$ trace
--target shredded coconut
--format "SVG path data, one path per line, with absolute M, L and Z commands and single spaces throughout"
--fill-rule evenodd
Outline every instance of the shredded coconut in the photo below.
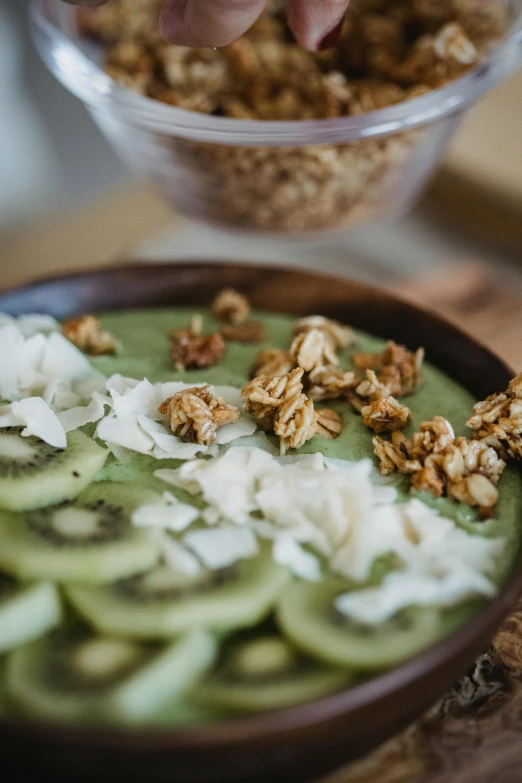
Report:
M 6 406 L 0 407 L 0 427 L 18 427 L 23 426 L 22 437 L 35 436 L 52 446 L 56 448 L 65 449 L 67 445 L 66 435 L 63 427 L 56 415 L 45 401 L 40 397 L 33 397 L 14 402 Z
M 491 595 L 495 587 L 488 577 L 504 542 L 471 535 L 418 500 L 400 504 L 395 489 L 374 483 L 374 469 L 369 460 L 354 463 L 325 459 L 321 454 L 275 457 L 260 448 L 231 448 L 215 459 L 187 461 L 178 470 L 157 470 L 155 476 L 200 497 L 208 504 L 201 517 L 217 531 L 248 531 L 258 537 L 272 542 L 272 556 L 303 579 L 320 579 L 323 561 L 336 572 L 362 585 L 368 580 L 375 559 L 392 554 L 399 566 L 392 581 L 392 598 L 386 598 L 386 578 L 380 587 L 348 594 L 339 603 L 339 610 L 368 622 L 376 622 L 391 616 L 400 608 L 416 601 L 416 593 L 407 587 L 422 578 L 424 585 L 419 593 L 419 602 L 443 606 L 473 595 Z M 225 547 L 223 535 L 218 546 Z M 226 555 L 220 550 L 220 562 Z M 235 549 L 229 556 L 236 559 Z

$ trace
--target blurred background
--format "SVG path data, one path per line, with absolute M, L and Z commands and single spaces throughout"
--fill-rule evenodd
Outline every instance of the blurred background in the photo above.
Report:
M 522 275 L 522 75 L 520 71 L 487 96 L 466 119 L 421 203 L 404 219 L 360 228 L 328 239 L 303 241 L 241 237 L 191 222 L 174 213 L 146 184 L 131 178 L 78 100 L 68 93 L 43 66 L 30 41 L 27 22 L 27 4 L 18 0 L 0 0 L 0 287 L 4 287 L 45 273 L 106 263 L 125 257 L 156 259 L 201 257 L 268 261 L 312 267 L 385 285 L 436 308 L 499 349 L 507 359 L 522 366 L 522 339 Z

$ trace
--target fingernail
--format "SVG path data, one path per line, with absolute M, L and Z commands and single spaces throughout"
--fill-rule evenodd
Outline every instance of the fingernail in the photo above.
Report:
M 333 47 L 337 42 L 339 38 L 344 22 L 344 15 L 339 22 L 320 40 L 317 46 L 317 51 L 323 51 Z

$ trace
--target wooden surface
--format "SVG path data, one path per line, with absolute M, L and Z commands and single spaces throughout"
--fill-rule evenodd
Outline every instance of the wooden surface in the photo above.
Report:
M 502 626 L 489 650 L 479 657 L 461 680 L 414 725 L 361 761 L 346 768 L 320 783 L 519 783 L 522 779 L 522 604 Z

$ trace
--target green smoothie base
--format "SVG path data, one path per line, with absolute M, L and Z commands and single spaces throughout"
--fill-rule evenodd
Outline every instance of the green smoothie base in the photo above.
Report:
M 254 312 L 252 318 L 262 318 L 268 335 L 264 344 L 227 343 L 227 353 L 218 365 L 203 370 L 179 372 L 174 370 L 170 356 L 171 343 L 168 335 L 172 330 L 185 327 L 196 312 L 202 314 L 205 334 L 219 329 L 219 324 L 208 312 L 191 309 L 176 308 L 176 310 L 142 310 L 108 314 L 101 317 L 102 325 L 121 341 L 122 347 L 116 356 L 93 358 L 93 364 L 106 375 L 116 373 L 153 382 L 177 380 L 241 387 L 249 380 L 249 371 L 258 352 L 268 346 L 288 349 L 292 338 L 293 317 Z M 411 492 L 408 480 L 397 474 L 389 479 L 398 490 L 400 499 L 416 496 L 474 534 L 492 537 L 502 537 L 506 541 L 503 558 L 499 559 L 495 580 L 499 585 L 504 580 L 519 549 L 522 523 L 522 483 L 517 466 L 509 465 L 499 483 L 500 498 L 493 518 L 485 522 L 480 521 L 472 508 L 446 498 L 435 499 L 428 493 Z M 456 435 L 471 436 L 465 424 L 476 401 L 467 391 L 427 361 L 424 366 L 424 385 L 419 391 L 404 400 L 415 416 L 405 435 L 414 433 L 421 422 L 439 415 L 446 417 L 454 427 Z M 334 441 L 318 436 L 307 442 L 299 453 L 322 452 L 325 456 L 353 461 L 370 458 L 377 464 L 372 445 L 372 433 L 346 401 L 322 406 L 330 407 L 341 415 L 344 424 L 341 436 Z M 110 460 L 99 475 L 99 479 L 137 482 L 163 492 L 167 486 L 152 475 L 159 465 L 155 459 L 135 454 L 126 463 Z M 385 341 L 357 331 L 357 345 L 340 353 L 341 366 L 349 367 L 351 353 L 381 351 Z M 161 468 L 176 467 L 182 463 L 169 460 L 161 462 Z M 181 490 L 176 492 L 181 499 L 188 499 Z

